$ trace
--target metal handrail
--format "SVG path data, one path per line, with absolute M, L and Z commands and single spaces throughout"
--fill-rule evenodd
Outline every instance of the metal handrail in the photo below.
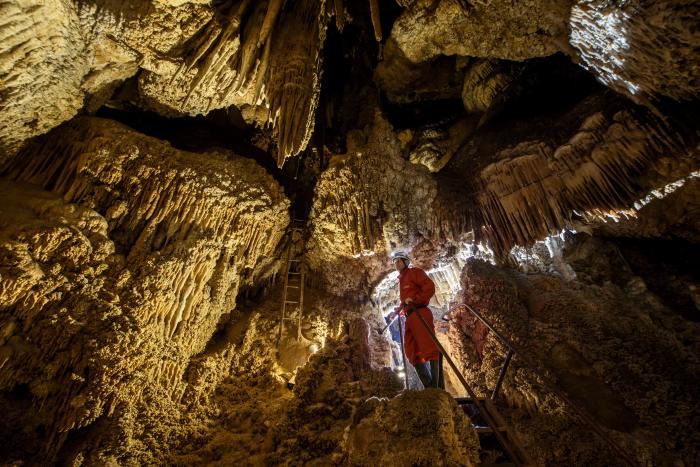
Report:
M 506 366 L 510 359 L 513 355 L 517 356 L 525 366 L 539 377 L 547 388 L 556 395 L 575 412 L 582 421 L 591 427 L 596 434 L 630 465 L 635 466 L 639 466 L 620 446 L 607 436 L 600 425 L 580 407 L 576 404 L 560 389 L 547 377 L 543 375 L 531 361 L 518 352 L 510 341 L 493 327 L 493 325 L 480 314 L 466 303 L 462 303 L 458 307 L 464 307 L 483 323 L 491 331 L 495 334 L 504 345 L 508 348 L 509 352 L 506 358 L 506 363 L 502 369 L 494 394 L 498 391 L 504 375 Z
M 457 376 L 460 382 L 467 392 L 480 413 L 484 418 L 499 442 L 511 459 L 517 465 L 522 465 L 521 461 L 517 455 L 512 451 L 509 444 L 505 439 L 499 429 L 497 423 L 479 400 L 476 394 L 470 386 L 453 361 L 419 312 L 413 307 L 411 307 L 419 319 L 421 323 L 432 339 L 450 366 Z

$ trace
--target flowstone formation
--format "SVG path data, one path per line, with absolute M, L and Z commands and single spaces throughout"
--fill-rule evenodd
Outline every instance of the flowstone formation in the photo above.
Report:
M 251 161 L 227 153 L 187 154 L 107 120 L 81 118 L 28 148 L 3 173 L 16 183 L 7 186 L 2 204 L 7 210 L 3 249 L 3 344 L 2 388 L 24 388 L 17 397 L 33 400 L 30 419 L 41 419 L 46 438 L 40 446 L 49 456 L 59 450 L 70 431 L 86 426 L 108 413 L 133 411 L 134 402 L 162 398 L 179 401 L 186 389 L 182 379 L 190 358 L 205 349 L 220 320 L 234 308 L 239 289 L 253 285 L 276 271 L 273 253 L 288 222 L 287 201 L 278 185 Z M 63 195 L 63 201 L 43 191 L 23 189 L 29 182 Z M 23 165 L 28 158 L 37 164 Z
M 368 0 L 363 2 L 299 0 L 0 0 L 0 412 L 0 464 L 77 465 L 477 465 L 508 456 L 471 405 L 458 398 L 467 392 L 451 369 L 446 374 L 447 391 L 423 390 L 401 358 L 398 340 L 383 318 L 399 300 L 398 278 L 388 257 L 401 249 L 436 282 L 432 309 L 438 338 L 478 395 L 490 395 L 508 351 L 468 309 L 473 306 L 512 342 L 517 352 L 491 406 L 504 417 L 503 428 L 538 465 L 617 465 L 627 457 L 641 465 L 694 465 L 698 456 L 698 369 L 700 134 L 698 107 L 699 7 L 690 0 L 629 1 L 585 0 Z

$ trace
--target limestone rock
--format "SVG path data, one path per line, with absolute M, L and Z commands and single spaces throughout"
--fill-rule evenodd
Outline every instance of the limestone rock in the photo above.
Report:
M 536 369 L 561 389 L 635 459 L 642 464 L 657 464 L 670 458 L 687 462 L 697 454 L 697 418 L 693 415 L 697 397 L 690 388 L 697 384 L 697 361 L 696 347 L 658 321 L 664 319 L 639 296 L 633 296 L 609 282 L 598 284 L 571 282 L 540 274 L 525 275 L 477 261 L 470 261 L 462 274 L 463 300 L 478 310 L 515 345 L 517 352 L 536 365 Z M 504 395 L 513 406 L 530 414 L 526 416 L 513 415 L 517 428 L 530 439 L 530 451 L 544 462 L 558 450 L 542 450 L 537 446 L 565 443 L 576 463 L 598 463 L 616 455 L 599 440 L 592 437 L 590 428 L 576 419 L 561 416 L 562 410 L 572 414 L 565 404 L 546 389 L 529 368 L 517 363 L 517 356 L 504 383 Z M 467 365 L 485 374 L 486 387 L 493 387 L 506 351 L 490 333 L 483 348 L 483 361 Z M 676 329 L 696 329 L 697 323 L 681 320 L 675 324 Z M 671 427 L 686 426 L 677 431 Z M 621 271 L 612 269 L 617 276 Z
M 270 126 L 275 129 L 278 141 L 278 166 L 282 165 L 286 157 L 297 154 L 306 147 L 313 128 L 315 111 L 320 90 L 321 45 L 324 41 L 327 18 L 323 4 L 309 0 L 288 3 L 285 8 L 280 0 L 266 2 L 235 2 L 222 17 L 214 16 L 187 46 L 182 57 L 174 57 L 170 65 L 141 74 L 138 89 L 149 106 L 163 113 L 207 114 L 210 110 L 231 106 L 256 108 L 246 113 L 255 116 L 251 123 Z
M 467 3 L 456 0 L 443 0 L 435 1 L 421 0 L 411 4 L 397 19 L 392 30 L 392 36 L 399 48 L 411 62 L 417 63 L 429 60 L 439 55 L 450 55 L 517 60 L 546 56 L 566 49 L 567 21 L 571 2 L 567 0 L 552 2 L 533 0 L 513 2 L 497 0 Z
M 359 413 L 368 414 L 351 426 L 348 436 L 348 462 L 352 465 L 376 465 L 376 463 L 406 466 L 419 464 L 432 465 L 461 465 L 466 466 L 479 465 L 479 441 L 465 414 L 456 404 L 450 395 L 443 391 L 430 389 L 425 391 L 408 391 L 390 400 L 369 399 L 358 409 Z
M 477 127 L 479 118 L 465 117 L 444 129 L 442 125 L 429 126 L 420 130 L 411 141 L 409 152 L 409 160 L 414 164 L 421 164 L 425 166 L 432 172 L 439 172 L 468 140 Z
M 211 12 L 210 8 L 190 2 L 174 5 L 157 2 L 142 2 L 137 5 L 109 0 L 78 3 L 66 0 L 34 1 L 7 0 L 0 3 L 3 13 L 0 22 L 0 34 L 3 39 L 0 48 L 0 110 L 0 162 L 16 153 L 24 141 L 47 131 L 77 114 L 87 102 L 89 108 L 94 110 L 107 100 L 115 87 L 125 79 L 135 75 L 140 68 L 157 69 L 168 62 L 161 58 L 186 41 L 203 23 Z
M 426 100 L 432 100 L 456 98 L 460 95 L 460 84 L 463 79 L 463 73 L 458 60 L 453 57 L 440 56 L 422 63 L 414 63 L 409 60 L 393 38 L 389 38 L 384 46 L 382 58 L 375 71 L 374 79 L 378 86 L 387 93 L 387 97 L 393 102 L 402 103 Z
M 630 205 L 642 192 L 637 185 L 638 175 L 660 166 L 656 155 L 659 147 L 664 147 L 680 161 L 686 156 L 682 142 L 662 123 L 646 117 L 638 117 L 628 111 L 620 111 L 610 119 L 602 113 L 596 113 L 587 118 L 573 137 L 567 143 L 555 149 L 539 142 L 523 143 L 498 155 L 500 160 L 485 167 L 480 174 L 484 189 L 479 196 L 480 208 L 485 224 L 485 233 L 496 251 L 509 251 L 514 244 L 525 245 L 567 226 L 573 210 L 581 212 L 594 211 L 602 216 L 616 206 Z
M 613 2 L 602 0 L 577 1 L 571 11 L 570 28 L 570 42 L 579 52 L 585 66 L 595 73 L 604 84 L 640 103 L 646 103 L 662 96 L 682 101 L 696 98 L 700 89 L 700 83 L 697 78 L 700 68 L 698 49 L 700 18 L 700 9 L 695 2 L 684 0 Z
M 0 21 L 0 105 L 0 162 L 16 152 L 24 140 L 45 132 L 60 123 L 73 117 L 83 105 L 82 80 L 89 70 L 77 9 L 72 2 L 65 0 L 54 0 L 46 2 L 23 2 L 13 0 L 0 3 L 1 16 Z
M 108 120 L 81 117 L 28 147 L 5 168 L 5 177 L 42 186 L 83 207 L 68 205 L 63 209 L 77 213 L 47 231 L 46 226 L 62 218 L 49 209 L 58 202 L 30 203 L 38 220 L 19 218 L 16 234 L 12 223 L 5 226 L 5 246 L 12 268 L 1 277 L 4 291 L 2 328 L 12 330 L 0 379 L 5 390 L 25 383 L 47 424 L 47 455 L 55 454 L 71 430 L 85 426 L 116 410 L 121 414 L 143 396 L 178 401 L 186 390 L 182 379 L 192 357 L 205 349 L 220 320 L 234 308 L 238 292 L 259 282 L 275 271 L 274 251 L 288 222 L 288 202 L 277 183 L 252 161 L 227 153 L 188 154 Z M 16 202 L 24 192 L 16 188 L 4 198 L 3 207 Z M 24 215 L 25 210 L 9 210 L 10 215 Z
M 312 228 L 307 257 L 311 268 L 321 273 L 328 284 L 340 294 L 354 290 L 369 292 L 369 287 L 388 266 L 387 255 L 392 245 L 410 245 L 418 242 L 420 236 L 431 238 L 438 228 L 437 217 L 434 212 L 437 192 L 435 183 L 424 168 L 407 162 L 400 155 L 400 144 L 390 126 L 378 113 L 374 125 L 367 130 L 367 134 L 357 133 L 355 146 L 350 146 L 348 154 L 335 156 L 328 169 L 322 175 L 317 185 L 311 216 Z
M 490 59 L 484 59 L 480 60 L 475 60 L 467 67 L 461 94 L 465 109 L 469 113 L 478 113 L 487 111 L 491 106 L 495 99 L 502 95 L 518 76 L 518 70 L 515 66 L 502 61 Z

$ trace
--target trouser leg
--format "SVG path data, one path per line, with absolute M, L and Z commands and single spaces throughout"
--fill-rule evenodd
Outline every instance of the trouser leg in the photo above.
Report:
M 435 388 L 440 387 L 440 360 L 430 360 L 430 377 L 431 387 Z
M 445 389 L 444 374 L 443 357 L 442 352 L 439 357 L 439 370 L 438 387 L 444 390 Z
M 424 387 L 424 388 L 432 387 L 432 381 L 429 369 L 427 363 L 415 363 L 414 366 L 419 377 Z

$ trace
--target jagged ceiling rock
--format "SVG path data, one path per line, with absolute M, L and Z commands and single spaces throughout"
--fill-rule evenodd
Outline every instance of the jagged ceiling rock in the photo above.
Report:
M 514 60 L 524 60 L 529 58 L 546 56 L 567 49 L 567 22 L 573 1 L 563 0 L 552 2 L 533 0 L 513 2 L 505 0 L 494 0 L 486 2 L 466 2 L 458 0 L 419 0 L 411 4 L 399 17 L 394 24 L 391 36 L 407 59 L 415 63 L 425 62 L 441 55 L 453 55 Z
M 493 59 L 473 59 L 466 70 L 461 93 L 461 97 L 466 111 L 470 113 L 482 113 L 487 111 L 495 100 L 505 92 L 508 88 L 519 76 L 521 69 L 514 64 Z
M 390 37 L 384 46 L 381 59 L 375 70 L 374 81 L 386 94 L 390 101 L 398 103 L 404 103 L 416 101 L 446 99 L 459 97 L 461 84 L 463 80 L 463 63 L 454 57 L 445 57 L 441 56 L 421 63 L 413 63 L 406 57 L 394 39 Z
M 0 162 L 17 151 L 24 140 L 45 132 L 59 123 L 73 117 L 83 105 L 81 83 L 89 68 L 76 7 L 69 1 L 55 0 L 44 2 L 3 1 L 0 5 L 2 13 L 0 20 Z
M 700 90 L 700 36 L 700 7 L 691 0 L 679 0 L 610 2 L 606 0 L 583 0 L 576 2 L 571 11 L 570 28 L 570 42 L 578 51 L 585 66 L 598 76 L 603 83 L 639 103 L 645 103 L 659 96 L 665 96 L 679 101 L 696 99 Z
M 166 401 L 177 401 L 187 389 L 183 377 L 192 357 L 203 350 L 223 317 L 233 309 L 240 289 L 253 286 L 276 272 L 275 250 L 288 223 L 288 202 L 280 186 L 256 162 L 225 152 L 187 153 L 108 120 L 82 117 L 33 142 L 3 169 L 4 177 L 23 183 L 31 183 L 63 195 L 65 203 L 45 193 L 17 187 L 4 194 L 2 206 L 11 222 L 3 224 L 3 273 L 2 322 L 5 362 L 0 371 L 2 390 L 26 383 L 45 424 L 49 449 L 54 454 L 70 431 L 88 425 L 102 415 L 117 410 L 125 402 L 130 407 L 143 396 Z
M 213 12 L 210 7 L 187 2 L 172 6 L 160 2 L 131 4 L 109 0 L 76 3 L 66 0 L 32 1 L 6 0 L 0 4 L 3 12 L 0 26 L 0 162 L 17 152 L 25 140 L 41 134 L 76 115 L 86 105 L 93 110 L 106 100 L 117 85 L 125 79 L 136 74 L 139 68 L 156 69 L 168 65 L 164 57 L 193 34 Z
M 425 165 L 431 172 L 438 172 L 446 165 L 473 133 L 477 126 L 479 121 L 478 117 L 465 117 L 443 129 L 441 125 L 428 126 L 419 130 L 410 143 L 409 154 L 410 163 Z
M 587 228 L 602 236 L 640 238 L 661 238 L 675 239 L 680 238 L 692 243 L 700 244 L 700 187 L 700 173 L 694 172 L 690 177 L 683 178 L 660 189 L 655 189 L 640 202 L 635 203 L 635 208 L 629 211 L 620 213 L 619 218 L 606 222 L 596 219 L 588 223 Z
M 139 90 L 148 105 L 161 112 L 170 113 L 205 114 L 214 109 L 233 106 L 256 109 L 243 113 L 260 125 L 270 124 L 276 131 L 278 142 L 278 165 L 282 165 L 286 156 L 297 154 L 305 148 L 311 136 L 320 88 L 321 60 L 320 50 L 323 43 L 328 19 L 323 2 L 300 0 L 284 4 L 279 0 L 267 2 L 233 1 L 226 12 L 212 16 L 204 28 L 187 44 L 182 57 L 174 57 L 168 65 L 143 73 L 139 79 Z
M 569 224 L 573 211 L 592 211 L 602 217 L 611 210 L 628 206 L 661 181 L 665 183 L 671 181 L 663 175 L 665 162 L 670 160 L 687 167 L 689 154 L 681 139 L 659 120 L 644 113 L 635 115 L 632 111 L 619 111 L 610 118 L 601 111 L 590 115 L 567 143 L 555 149 L 540 141 L 523 142 L 497 155 L 498 160 L 482 169 L 479 174 L 480 192 L 478 196 L 483 227 L 482 232 L 497 252 L 508 252 L 513 245 L 526 245 L 543 238 Z M 642 173 L 647 177 L 646 183 L 639 177 Z M 662 161 L 658 154 L 663 154 L 666 161 Z
M 323 2 L 304 0 L 284 3 L 278 0 L 267 2 L 237 1 L 224 5 L 224 12 L 207 2 L 142 2 L 137 6 L 110 0 L 97 0 L 75 4 L 67 1 L 53 0 L 49 3 L 8 1 L 3 4 L 6 14 L 0 26 L 4 39 L 0 53 L 0 90 L 4 90 L 0 102 L 3 118 L 7 119 L 0 132 L 0 159 L 14 154 L 26 139 L 43 133 L 75 115 L 83 108 L 93 112 L 108 99 L 119 84 L 139 71 L 138 96 L 131 96 L 136 105 L 167 115 L 196 115 L 232 105 L 254 109 L 244 114 L 253 116 L 258 124 L 272 126 L 278 139 L 278 165 L 282 164 L 285 157 L 297 154 L 305 148 L 311 135 L 320 88 L 321 54 L 328 19 Z

